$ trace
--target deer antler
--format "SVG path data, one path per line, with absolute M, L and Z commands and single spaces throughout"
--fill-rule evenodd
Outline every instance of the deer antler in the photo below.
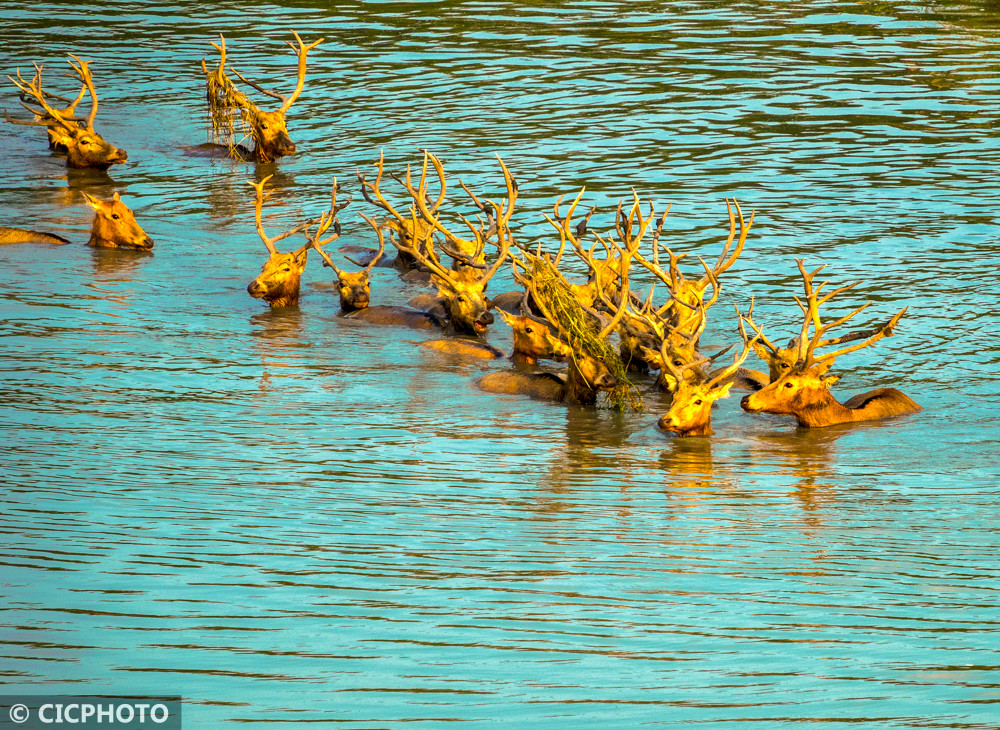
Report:
M 32 97 L 55 122 L 69 131 L 74 129 L 75 125 L 65 118 L 44 100 L 46 95 L 41 86 L 41 66 L 35 65 L 36 73 L 32 81 L 28 82 L 20 75 L 20 68 L 16 72 L 17 78 L 8 75 L 8 79 L 22 92 Z M 36 111 L 22 101 L 21 105 L 33 113 Z M 25 122 L 21 124 L 35 125 L 31 122 Z M 7 115 L 8 121 L 14 121 Z
M 559 210 L 564 196 L 559 196 L 554 205 L 554 218 L 545 216 L 546 220 L 560 232 L 560 246 L 552 265 L 558 268 L 568 240 L 575 251 L 579 254 L 584 252 L 580 239 L 586 234 L 588 221 L 596 210 L 596 206 L 592 207 L 573 230 L 571 226 L 571 219 L 576 208 L 585 192 L 586 188 L 582 188 L 571 204 L 564 219 L 561 215 Z
M 318 222 L 324 218 L 308 220 L 274 237 L 268 237 L 263 229 L 262 220 L 262 209 L 265 198 L 263 187 L 274 175 L 268 175 L 258 183 L 247 181 L 256 191 L 255 204 L 255 219 L 256 229 L 260 238 L 270 253 L 274 254 L 278 253 L 275 243 L 298 233 L 306 229 L 311 225 Z M 298 253 L 312 245 L 311 241 L 296 251 Z
M 718 260 L 712 269 L 712 274 L 716 277 L 726 271 L 737 260 L 743 249 L 755 215 L 755 210 L 752 210 L 749 221 L 745 222 L 743 214 L 737 201 L 733 198 L 732 205 L 727 198 L 726 202 L 730 221 L 730 231 L 726 243 Z M 736 236 L 736 220 L 732 209 L 734 205 L 739 216 L 740 228 L 739 237 L 736 248 L 730 256 L 726 258 Z M 707 279 L 703 276 L 702 283 L 707 283 Z
M 98 106 L 98 98 L 93 83 L 91 73 L 88 66 L 88 62 L 82 60 L 73 54 L 68 54 L 77 64 L 69 63 L 73 70 L 89 92 L 92 104 L 86 123 L 87 130 L 94 132 L 94 121 L 96 117 Z M 75 109 L 75 102 L 72 107 Z
M 304 44 L 297 32 L 292 31 L 293 36 L 298 44 L 298 48 L 288 41 L 285 43 L 296 53 L 298 60 L 298 73 L 296 86 L 290 97 L 286 99 L 278 111 L 282 113 L 286 112 L 297 99 L 303 89 L 304 85 L 307 63 L 307 53 L 325 40 L 322 38 L 308 45 Z
M 855 282 L 838 288 L 822 296 L 819 295 L 828 282 L 822 282 L 813 288 L 813 279 L 825 266 L 821 266 L 811 272 L 806 271 L 803 259 L 795 259 L 803 280 L 806 302 L 796 297 L 796 302 L 804 314 L 804 320 L 798 340 L 798 357 L 799 367 L 806 369 L 822 363 L 832 363 L 836 357 L 872 345 L 883 337 L 892 335 L 898 321 L 906 311 L 906 306 L 882 326 L 832 339 L 824 339 L 825 334 L 844 324 L 869 306 L 871 301 L 856 308 L 847 314 L 823 325 L 819 312 L 819 307 L 841 293 L 855 287 L 860 282 Z M 863 340 L 856 344 L 816 357 L 815 352 L 818 347 Z M 813 328 L 813 337 L 808 336 L 810 324 Z

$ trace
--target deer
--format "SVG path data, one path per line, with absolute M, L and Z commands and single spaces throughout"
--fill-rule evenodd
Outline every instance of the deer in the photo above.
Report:
M 825 338 L 830 331 L 844 324 L 869 306 L 870 301 L 842 317 L 823 323 L 818 309 L 835 296 L 856 286 L 857 281 L 820 296 L 826 281 L 813 287 L 813 279 L 826 265 L 807 273 L 803 259 L 795 259 L 804 282 L 805 302 L 796 296 L 795 300 L 803 313 L 804 319 L 796 344 L 796 362 L 766 387 L 741 399 L 742 410 L 752 413 L 759 412 L 794 416 L 800 427 L 811 428 L 874 420 L 919 412 L 923 408 L 896 388 L 881 388 L 856 395 L 841 404 L 830 392 L 830 387 L 838 378 L 827 374 L 837 357 L 873 345 L 884 337 L 892 335 L 899 320 L 907 310 L 906 306 L 884 324 L 859 335 Z M 819 355 L 817 349 L 843 344 L 850 341 L 856 343 Z
M 500 203 L 488 200 L 485 204 L 491 211 L 489 230 L 481 220 L 479 227 L 462 218 L 474 235 L 475 242 L 464 242 L 452 234 L 441 222 L 432 206 L 428 205 L 426 190 L 428 160 L 437 159 L 425 152 L 423 172 L 416 188 L 407 180 L 404 184 L 414 201 L 410 209 L 411 230 L 417 230 L 418 221 L 423 220 L 434 230 L 443 232 L 450 241 L 475 248 L 471 253 L 448 249 L 444 251 L 460 264 L 455 267 L 446 267 L 441 261 L 432 245 L 419 247 L 413 243 L 396 242 L 395 246 L 430 271 L 431 280 L 436 286 L 446 314 L 447 328 L 453 333 L 481 337 L 494 320 L 485 291 L 489 282 L 505 262 L 514 241 L 508 226 L 517 193 L 517 186 L 505 165 L 501 162 L 507 187 L 508 198 Z M 488 266 L 485 262 L 485 246 L 487 239 L 495 235 L 498 252 L 495 262 Z
M 316 234 L 307 238 L 324 260 L 325 265 L 331 267 L 337 275 L 341 313 L 348 318 L 378 325 L 399 325 L 420 329 L 443 328 L 446 323 L 441 318 L 429 313 L 405 307 L 382 305 L 371 306 L 369 274 L 381 258 L 385 249 L 384 230 L 376 221 L 362 213 L 361 217 L 373 228 L 378 238 L 379 245 L 375 256 L 366 263 L 360 272 L 352 273 L 340 270 L 322 247 L 340 237 L 340 226 L 335 214 L 350 202 L 338 205 L 336 201 L 337 184 L 335 179 L 333 197 L 331 206 L 332 216 L 323 215 L 320 219 Z M 334 234 L 323 240 L 319 238 L 332 226 Z M 363 265 L 349 257 L 344 257 L 359 267 Z
M 84 193 L 85 201 L 95 212 L 88 245 L 97 248 L 112 248 L 151 251 L 154 245 L 153 239 L 149 237 L 137 223 L 133 213 L 120 199 L 119 193 L 115 192 L 111 201 L 103 201 Z
M 260 273 L 246 288 L 251 297 L 265 300 L 271 308 L 297 306 L 300 294 L 300 279 L 306 265 L 309 249 L 313 247 L 313 241 L 307 237 L 306 244 L 292 252 L 280 253 L 274 244 L 303 231 L 315 223 L 328 221 L 332 226 L 336 213 L 335 193 L 330 216 L 305 221 L 278 235 L 269 237 L 264 230 L 262 223 L 262 210 L 265 199 L 264 186 L 272 176 L 268 175 L 258 183 L 247 180 L 248 184 L 255 189 L 255 224 L 258 235 L 269 252 L 269 257 L 262 267 Z M 318 231 L 317 238 L 322 234 Z
M 702 366 L 709 364 L 711 360 L 703 357 L 677 365 L 666 351 L 668 342 L 664 341 L 663 363 L 676 384 L 671 405 L 667 413 L 658 420 L 658 428 L 665 432 L 672 432 L 682 437 L 695 436 L 707 436 L 715 434 L 711 424 L 711 408 L 717 400 L 727 397 L 736 375 L 752 349 L 754 341 L 748 340 L 743 324 L 743 319 L 739 317 L 739 332 L 744 344 L 742 351 L 735 356 L 732 363 L 709 375 L 705 375 Z M 687 375 L 692 372 L 693 378 Z
M 716 263 L 710 267 L 699 257 L 700 262 L 705 272 L 699 279 L 687 279 L 680 270 L 678 263 L 687 254 L 676 254 L 667 247 L 663 247 L 668 259 L 666 271 L 660 264 L 660 252 L 659 235 L 663 224 L 662 219 L 654 235 L 651 260 L 637 252 L 633 258 L 667 286 L 671 296 L 668 302 L 656 310 L 657 316 L 664 318 L 683 332 L 687 328 L 697 328 L 697 321 L 688 317 L 687 312 L 694 311 L 700 306 L 707 308 L 717 300 L 719 292 L 718 278 L 731 267 L 742 253 L 755 216 L 755 211 L 751 211 L 750 219 L 746 220 L 737 201 L 726 199 L 729 221 L 729 233 L 722 251 Z M 704 300 L 705 294 L 710 285 L 714 289 L 708 305 Z M 737 216 L 739 220 L 739 232 L 737 238 Z M 663 216 L 669 212 L 669 207 Z
M 39 109 L 21 101 L 22 106 L 35 115 L 35 121 L 17 121 L 5 113 L 5 119 L 8 123 L 33 126 L 45 126 L 48 131 L 51 149 L 65 149 L 67 167 L 77 169 L 94 169 L 106 171 L 113 165 L 127 162 L 127 152 L 107 142 L 93 128 L 98 109 L 98 99 L 88 62 L 70 54 L 70 66 L 90 96 L 91 104 L 87 118 L 83 120 L 75 116 L 76 106 L 82 98 L 83 92 L 66 107 L 60 110 L 52 106 L 47 99 L 55 96 L 43 90 L 41 78 L 42 66 L 35 64 L 36 73 L 30 81 L 25 80 L 18 69 L 15 77 L 7 76 L 22 93 L 22 98 L 30 97 Z
M 640 233 L 626 240 L 618 267 L 620 286 L 615 285 L 621 301 L 609 319 L 596 310 L 582 305 L 569 284 L 555 266 L 553 260 L 542 253 L 540 247 L 536 255 L 523 250 L 524 261 L 513 260 L 514 278 L 528 293 L 532 301 L 569 349 L 567 372 L 561 376 L 548 373 L 529 374 L 515 371 L 503 371 L 488 374 L 476 382 L 479 388 L 488 392 L 526 395 L 530 397 L 586 405 L 596 405 L 599 392 L 611 392 L 622 385 L 608 364 L 618 357 L 606 339 L 619 326 L 629 300 L 629 268 L 632 256 L 653 216 L 643 219 L 637 198 L 628 219 L 630 223 L 637 217 Z M 619 359 L 617 366 L 623 371 L 624 367 Z M 554 289 L 562 293 L 553 295 Z
M 56 234 L 14 227 L 10 227 L 0 226 L 0 245 L 5 245 L 25 243 L 44 243 L 56 245 L 64 245 L 72 242 Z
M 308 52 L 323 42 L 323 38 L 308 44 L 304 43 L 297 32 L 292 31 L 297 47 L 290 42 L 285 42 L 297 56 L 297 81 L 290 97 L 265 88 L 245 77 L 233 67 L 228 68 L 242 81 L 264 95 L 282 102 L 277 109 L 270 111 L 262 110 L 234 85 L 226 73 L 226 53 L 225 38 L 220 34 L 220 43 L 211 43 L 220 53 L 219 67 L 209 70 L 203 58 L 201 66 L 206 78 L 208 99 L 214 132 L 232 158 L 246 162 L 267 163 L 295 153 L 297 148 L 288 133 L 285 115 L 303 91 L 306 76 Z M 233 141 L 233 116 L 238 116 L 243 123 L 245 132 L 253 144 L 252 149 Z
M 376 255 L 369 260 L 367 264 L 363 264 L 345 255 L 348 261 L 362 269 L 357 272 L 349 272 L 337 267 L 330 256 L 323 247 L 331 242 L 340 238 L 340 224 L 336 219 L 336 213 L 350 204 L 351 200 L 338 206 L 336 199 L 337 182 L 334 178 L 334 190 L 331 208 L 334 217 L 329 222 L 325 217 L 321 219 L 319 228 L 316 235 L 310 238 L 307 233 L 307 238 L 311 240 L 313 247 L 324 260 L 324 266 L 332 269 L 336 275 L 341 312 L 350 313 L 365 309 L 370 306 L 370 273 L 382 257 L 385 249 L 384 235 L 379 225 L 363 213 L 359 214 L 375 231 L 378 236 L 379 246 Z M 333 235 L 321 241 L 320 237 L 331 225 L 335 231 Z

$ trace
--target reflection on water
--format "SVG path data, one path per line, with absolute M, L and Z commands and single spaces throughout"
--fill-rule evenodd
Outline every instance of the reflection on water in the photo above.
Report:
M 311 3 L 260 7 L 146 3 L 140 7 L 5 3 L 0 38 L 5 74 L 36 60 L 57 67 L 70 51 L 92 60 L 101 100 L 97 129 L 129 152 L 129 162 L 106 173 L 68 170 L 35 129 L 8 126 L 4 139 L 8 192 L 0 201 L 0 222 L 64 234 L 75 246 L 5 246 L 0 294 L 0 422 L 4 475 L 0 683 L 10 692 L 181 693 L 192 728 L 242 721 L 370 727 L 497 721 L 532 727 L 669 725 L 995 728 L 996 618 L 997 353 L 1000 322 L 985 268 L 999 241 L 993 186 L 1000 97 L 996 4 L 778 3 L 752 7 L 702 0 L 682 8 L 640 3 Z M 834 282 L 863 281 L 852 293 L 878 320 L 909 304 L 896 336 L 843 360 L 838 396 L 896 385 L 925 407 L 923 413 L 875 424 L 803 432 L 788 418 L 745 415 L 733 396 L 713 410 L 714 438 L 668 438 L 654 428 L 663 402 L 650 392 L 647 413 L 624 415 L 480 393 L 472 381 L 503 363 L 426 356 L 413 332 L 344 320 L 318 260 L 306 268 L 300 308 L 271 310 L 244 290 L 263 262 L 248 183 L 272 175 L 263 224 L 279 232 L 324 209 L 334 176 L 355 199 L 342 216 L 344 245 L 373 246 L 355 176 L 385 151 L 388 169 L 400 170 L 426 147 L 442 156 L 449 174 L 486 196 L 499 194 L 495 153 L 500 153 L 520 184 L 515 236 L 524 243 L 552 240 L 544 218 L 557 196 L 586 186 L 595 231 L 609 227 L 615 203 L 632 192 L 672 206 L 664 239 L 691 259 L 718 256 L 723 199 L 734 196 L 757 211 L 745 253 L 724 278 L 719 312 L 750 303 L 775 342 L 794 332 L 800 284 L 792 257 L 828 264 Z M 287 88 L 290 54 L 273 51 L 293 28 L 327 40 L 311 54 L 308 81 L 288 120 L 298 155 L 263 166 L 192 156 L 185 149 L 208 140 L 198 62 L 223 30 L 266 87 Z M 153 255 L 85 248 L 92 214 L 81 192 L 108 199 L 118 190 L 157 243 Z M 380 266 L 372 272 L 375 303 L 401 304 L 427 287 Z M 730 345 L 729 316 L 710 321 L 705 344 Z M 489 341 L 509 351 L 507 328 L 497 323 Z

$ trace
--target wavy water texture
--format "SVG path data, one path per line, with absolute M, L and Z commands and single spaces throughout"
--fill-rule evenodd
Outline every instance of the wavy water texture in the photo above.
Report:
M 48 83 L 66 92 L 65 53 L 91 60 L 101 100 L 96 128 L 130 155 L 107 174 L 67 170 L 36 128 L 3 125 L 6 178 L 0 224 L 52 231 L 77 244 L 3 246 L 0 288 L 0 462 L 8 487 L 0 500 L 0 685 L 4 692 L 183 694 L 187 728 L 306 723 L 348 728 L 511 724 L 544 727 L 997 727 L 1000 641 L 996 515 L 1000 444 L 995 260 L 999 243 L 995 166 L 1000 154 L 1000 8 L 995 4 L 690 2 L 303 2 L 274 5 L 3 3 L 0 52 L 4 74 L 44 61 Z M 298 311 L 268 311 L 244 292 L 266 255 L 254 230 L 249 181 L 274 174 L 264 223 L 275 232 L 323 209 L 334 175 L 356 199 L 342 215 L 344 244 L 373 245 L 354 175 L 383 153 L 393 171 L 418 160 L 423 146 L 440 154 L 450 174 L 490 197 L 503 194 L 498 152 L 518 179 L 517 240 L 554 242 L 543 214 L 585 185 L 595 231 L 612 227 L 614 204 L 632 191 L 672 209 L 663 233 L 692 273 L 719 254 L 727 229 L 726 196 L 757 213 L 745 253 L 727 274 L 705 340 L 722 345 L 734 339 L 732 304 L 749 305 L 776 342 L 797 333 L 798 258 L 826 267 L 833 286 L 861 279 L 842 307 L 872 300 L 869 322 L 910 306 L 895 336 L 840 360 L 839 397 L 885 385 L 902 388 L 926 409 L 904 419 L 804 432 L 786 418 L 745 415 L 734 397 L 715 408 L 715 438 L 667 439 L 654 428 L 663 404 L 651 393 L 648 412 L 623 415 L 478 393 L 472 381 L 504 363 L 461 362 L 413 346 L 425 333 L 362 327 L 337 315 L 330 271 L 310 262 Z M 286 94 L 294 82 L 294 59 L 282 44 L 292 29 L 325 42 L 311 54 L 307 86 L 288 117 L 299 155 L 260 167 L 193 156 L 186 149 L 209 139 L 199 63 L 223 31 L 234 66 Z M 86 249 L 91 212 L 81 193 L 107 198 L 119 190 L 157 246 L 153 255 Z M 424 288 L 376 268 L 373 301 L 398 305 Z M 497 322 L 489 340 L 508 350 L 507 328 Z M 505 271 L 490 291 L 513 286 Z M 4 105 L 20 109 L 8 84 Z

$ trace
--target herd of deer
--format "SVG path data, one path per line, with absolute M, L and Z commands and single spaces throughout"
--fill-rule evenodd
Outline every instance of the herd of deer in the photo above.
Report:
M 468 357 L 503 358 L 506 354 L 480 340 L 498 312 L 513 331 L 513 369 L 488 373 L 477 382 L 481 390 L 589 405 L 604 391 L 619 406 L 639 400 L 627 373 L 658 371 L 655 387 L 673 395 L 669 411 L 658 420 L 660 429 L 683 436 L 711 435 L 711 405 L 735 387 L 753 391 L 740 402 L 746 412 L 794 415 L 801 427 L 818 427 L 919 412 L 919 405 L 895 388 L 880 388 L 838 403 L 829 390 L 838 377 L 828 373 L 837 357 L 864 348 L 891 334 L 906 308 L 881 325 L 833 338 L 829 335 L 867 307 L 862 305 L 845 315 L 824 321 L 819 308 L 855 284 L 823 292 L 826 282 L 813 283 L 822 266 L 812 271 L 797 259 L 805 295 L 794 299 L 804 315 L 796 337 L 784 348 L 775 345 L 753 319 L 753 301 L 746 313 L 736 311 L 739 348 L 731 362 L 717 369 L 713 364 L 731 348 L 706 357 L 698 348 L 709 310 L 720 296 L 720 279 L 742 253 L 755 215 L 745 218 L 737 202 L 727 202 L 730 232 L 714 266 L 700 259 L 703 275 L 688 279 L 679 268 L 682 257 L 659 242 L 669 208 L 660 217 L 636 195 L 616 207 L 614 229 L 586 244 L 593 207 L 573 224 L 583 190 L 561 214 L 562 197 L 554 203 L 553 216 L 545 216 L 560 238 L 555 254 L 516 243 L 510 226 L 519 188 L 506 165 L 500 160 L 506 196 L 497 201 L 482 198 L 458 181 L 476 214 L 473 220 L 453 210 L 461 235 L 442 222 L 448 184 L 440 158 L 425 150 L 418 180 L 408 166 L 404 175 L 388 174 L 400 186 L 403 205 L 394 204 L 383 189 L 384 161 L 380 156 L 373 181 L 359 171 L 360 194 L 382 217 L 359 214 L 373 231 L 378 249 L 344 246 L 338 252 L 361 271 L 339 269 L 325 247 L 341 236 L 339 213 L 353 201 L 337 202 L 341 190 L 334 178 L 328 210 L 277 235 L 269 236 L 261 223 L 268 177 L 254 184 L 256 231 L 270 254 L 247 293 L 276 307 L 296 306 L 309 251 L 314 249 L 335 274 L 343 316 L 373 324 L 444 330 L 458 337 L 427 341 L 421 346 Z M 295 152 L 284 117 L 304 88 L 308 52 L 322 41 L 306 44 L 294 33 L 299 76 L 291 97 L 267 90 L 228 67 L 245 84 L 282 102 L 277 111 L 261 111 L 227 76 L 225 40 L 213 45 L 220 53 L 219 66 L 210 70 L 203 61 L 217 148 L 240 160 L 265 163 Z M 31 79 L 9 77 L 21 93 L 21 104 L 35 117 L 30 121 L 5 121 L 46 127 L 51 148 L 66 155 L 67 166 L 104 169 L 127 160 L 126 152 L 106 142 L 94 129 L 98 101 L 88 63 L 71 55 L 70 68 L 82 85 L 74 99 L 43 91 L 40 65 Z M 154 245 L 116 194 L 110 202 L 85 196 L 95 213 L 90 246 L 150 250 Z M 369 274 L 377 264 L 428 277 L 438 291 L 414 298 L 407 307 L 371 305 Z M 487 298 L 487 283 L 508 263 L 520 290 Z M 570 283 L 560 267 L 568 248 L 589 270 L 585 283 Z M 18 229 L 0 228 L 0 242 L 64 238 Z M 532 371 L 541 358 L 569 364 L 562 374 Z M 769 366 L 767 374 L 741 367 L 752 350 Z M 306 243 L 291 252 L 281 253 L 276 243 L 301 233 Z M 640 296 L 633 285 L 634 273 L 651 273 L 653 284 Z M 77 117 L 76 107 L 88 93 L 91 101 L 87 118 Z M 386 237 L 397 253 L 391 262 L 385 261 Z M 665 301 L 653 300 L 657 283 L 665 285 Z M 240 130 L 251 146 L 235 141 Z M 435 179 L 436 198 L 428 189 Z M 486 249 L 496 249 L 489 263 Z

